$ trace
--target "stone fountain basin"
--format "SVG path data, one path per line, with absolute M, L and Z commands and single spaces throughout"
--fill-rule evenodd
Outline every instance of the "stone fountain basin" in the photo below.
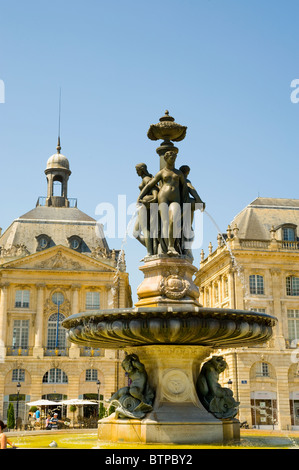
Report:
M 150 345 L 191 345 L 206 346 L 214 348 L 222 348 L 242 346 L 248 346 L 268 341 L 272 335 L 272 330 L 278 320 L 274 317 L 263 313 L 251 311 L 231 309 L 197 307 L 193 305 L 174 305 L 171 306 L 127 308 L 88 311 L 72 315 L 63 321 L 62 326 L 68 330 L 68 336 L 70 341 L 78 344 L 101 348 L 114 349 Z

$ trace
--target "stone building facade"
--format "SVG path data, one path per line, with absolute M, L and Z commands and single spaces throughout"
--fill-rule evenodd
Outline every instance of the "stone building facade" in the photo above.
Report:
M 56 153 L 49 158 L 45 172 L 47 179 L 47 197 L 39 198 L 35 208 L 15 220 L 0 237 L 0 418 L 6 422 L 8 403 L 13 403 L 16 409 L 16 400 L 18 396 L 18 415 L 25 424 L 28 412 L 27 402 L 45 398 L 57 401 L 62 399 L 83 398 L 96 399 L 100 380 L 100 394 L 106 399 L 123 384 L 125 379 L 120 364 L 119 352 L 75 345 L 67 340 L 66 330 L 60 325 L 63 319 L 72 314 L 92 309 L 126 307 L 132 306 L 129 280 L 124 261 L 119 252 L 109 248 L 103 233 L 103 228 L 93 219 L 77 208 L 76 200 L 67 198 L 68 180 L 71 173 L 68 159 L 60 153 L 60 142 Z
M 228 367 L 222 378 L 223 382 L 232 387 L 236 399 L 240 401 L 239 418 L 241 422 L 246 421 L 249 425 L 262 428 L 289 429 L 299 429 L 299 349 L 299 200 L 267 198 L 257 198 L 237 215 L 227 229 L 227 234 L 218 234 L 218 246 L 214 249 L 210 243 L 208 257 L 202 251 L 200 267 L 195 282 L 200 288 L 200 300 L 204 307 L 219 307 L 251 310 L 273 315 L 278 319 L 273 336 L 267 344 L 216 351 L 225 357 Z

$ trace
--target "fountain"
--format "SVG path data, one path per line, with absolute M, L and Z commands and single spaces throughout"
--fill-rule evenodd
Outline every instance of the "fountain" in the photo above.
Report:
M 222 356 L 212 355 L 214 349 L 251 345 L 268 341 L 276 321 L 274 317 L 261 313 L 239 310 L 202 307 L 199 302 L 199 290 L 191 278 L 197 270 L 193 264 L 191 247 L 193 238 L 192 223 L 195 210 L 204 210 L 205 205 L 187 177 L 191 168 L 185 165 L 176 170 L 175 165 L 178 149 L 173 143 L 185 138 L 187 128 L 176 123 L 167 110 L 157 125 L 151 125 L 148 132 L 149 140 L 164 140 L 156 150 L 160 158 L 160 171 L 153 177 L 144 163 L 136 165 L 137 174 L 142 178 L 138 200 L 139 209 L 134 230 L 135 237 L 148 250 L 140 269 L 144 274 L 144 279 L 137 289 L 138 300 L 135 307 L 90 311 L 72 315 L 62 322 L 71 341 L 80 345 L 124 350 L 126 355 L 122 365 L 129 379 L 129 384 L 114 393 L 109 401 L 115 408 L 115 413 L 99 421 L 98 434 L 100 440 L 118 443 L 145 444 L 200 444 L 221 443 L 240 437 L 240 424 L 236 418 L 239 403 L 235 401 L 231 389 L 219 386 L 219 375 L 227 366 Z

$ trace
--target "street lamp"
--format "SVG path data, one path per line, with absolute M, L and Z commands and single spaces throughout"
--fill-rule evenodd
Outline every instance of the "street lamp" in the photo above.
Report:
M 231 387 L 233 382 L 230 378 L 227 383 L 228 386 Z
M 98 416 L 99 418 L 100 410 L 100 387 L 101 383 L 99 379 L 98 379 L 96 383 L 97 387 L 97 393 L 98 409 Z
M 19 407 L 19 397 L 21 385 L 19 381 L 17 384 L 17 400 L 16 417 L 16 430 L 17 428 L 18 419 Z

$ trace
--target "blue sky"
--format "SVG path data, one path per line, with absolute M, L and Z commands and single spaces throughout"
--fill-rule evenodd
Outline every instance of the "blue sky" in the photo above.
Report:
M 159 160 L 155 150 L 159 143 L 146 138 L 149 125 L 157 122 L 167 108 L 177 122 L 188 127 L 186 139 L 179 143 L 178 165 L 187 164 L 191 167 L 190 179 L 207 205 L 207 209 L 223 232 L 236 214 L 258 196 L 271 197 L 298 198 L 299 105 L 291 102 L 291 81 L 299 77 L 299 3 L 295 0 L 138 0 L 32 1 L 11 0 L 0 4 L 0 79 L 5 83 L 5 103 L 0 103 L 0 157 L 2 166 L 0 190 L 0 226 L 5 230 L 13 220 L 34 207 L 38 197 L 46 194 L 45 170 L 47 159 L 55 152 L 57 139 L 59 89 L 62 89 L 61 134 L 62 153 L 69 157 L 72 173 L 69 182 L 69 197 L 78 197 L 78 208 L 96 218 L 96 206 L 103 201 L 117 205 L 117 195 L 126 195 L 128 204 L 136 200 L 140 181 L 135 172 L 135 163 L 146 162 L 152 174 L 159 170 Z M 127 265 L 134 295 L 143 275 L 137 270 L 145 249 L 135 241 L 128 239 L 126 246 Z M 217 230 L 208 217 L 203 218 L 203 247 L 206 252 L 210 239 L 216 246 Z M 107 239 L 110 247 L 120 249 L 122 238 Z M 199 267 L 200 253 L 200 249 L 194 251 L 195 263 Z

